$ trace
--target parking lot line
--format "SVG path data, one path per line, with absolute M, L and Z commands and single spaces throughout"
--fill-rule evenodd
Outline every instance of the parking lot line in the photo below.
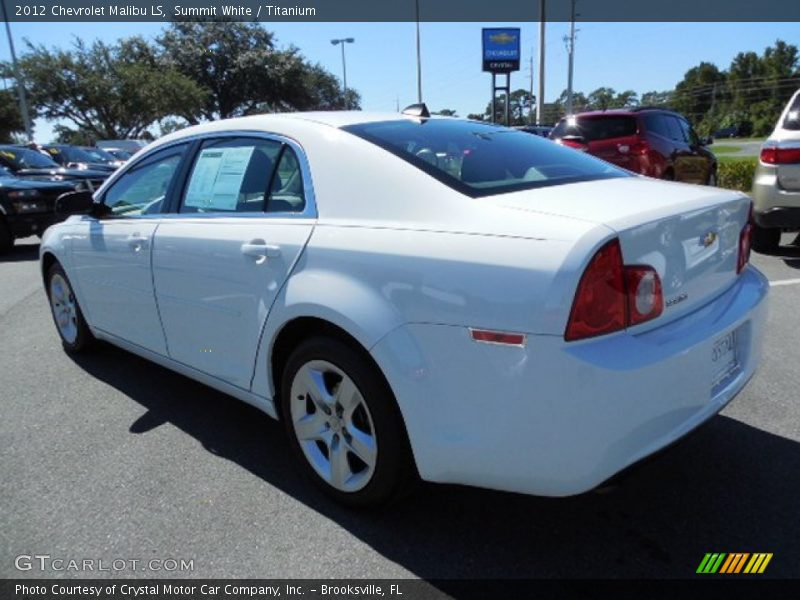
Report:
M 793 279 L 787 279 L 783 280 L 771 281 L 769 283 L 770 286 L 778 286 L 791 285 L 800 283 L 800 278 Z

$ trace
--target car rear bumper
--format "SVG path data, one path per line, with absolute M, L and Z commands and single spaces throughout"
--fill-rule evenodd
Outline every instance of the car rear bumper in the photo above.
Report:
M 752 190 L 752 194 L 754 201 L 754 217 L 757 224 L 765 228 L 780 228 L 795 229 L 800 228 L 800 190 L 787 190 L 780 187 L 777 177 L 777 172 L 774 166 L 761 163 L 757 167 Z
M 473 342 L 466 327 L 411 323 L 394 331 L 373 347 L 372 354 L 383 369 L 401 407 L 419 472 L 423 479 L 550 496 L 567 496 L 590 490 L 628 466 L 678 440 L 721 410 L 745 386 L 758 364 L 766 316 L 768 284 L 764 276 L 750 266 L 729 290 L 705 306 L 662 327 L 635 336 L 626 332 L 568 344 L 559 336 L 529 335 L 523 348 Z M 711 384 L 719 367 L 712 362 L 714 343 L 735 330 L 739 368 L 715 387 Z

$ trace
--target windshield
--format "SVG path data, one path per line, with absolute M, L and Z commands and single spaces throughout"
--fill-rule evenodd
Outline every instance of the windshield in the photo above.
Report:
M 16 170 L 23 169 L 46 169 L 59 168 L 59 165 L 39 152 L 25 148 L 9 147 L 0 147 L 0 155 L 8 161 Z
M 342 128 L 393 153 L 449 186 L 467 195 L 477 197 L 547 186 L 600 179 L 629 176 L 626 172 L 600 160 L 527 133 L 490 124 L 452 119 L 405 119 L 347 126 Z
M 636 134 L 637 126 L 635 118 L 628 116 L 603 116 L 601 117 L 581 117 L 564 119 L 556 126 L 551 135 L 552 138 L 557 139 L 567 136 L 580 136 L 587 142 L 630 136 Z
M 89 156 L 92 162 L 99 162 L 103 163 L 116 162 L 118 159 L 110 153 L 98 148 L 93 148 L 87 147 L 81 149 L 85 154 Z

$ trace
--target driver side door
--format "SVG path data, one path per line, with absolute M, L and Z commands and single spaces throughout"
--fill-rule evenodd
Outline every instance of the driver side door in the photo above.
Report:
M 76 227 L 76 233 L 71 242 L 72 266 L 71 277 L 77 288 L 89 323 L 97 329 L 162 355 L 167 355 L 166 343 L 155 299 L 151 267 L 152 242 L 162 217 L 161 210 L 171 196 L 188 144 L 180 144 L 156 152 L 145 157 L 123 173 L 103 194 L 101 199 L 104 215 L 100 218 L 86 216 Z

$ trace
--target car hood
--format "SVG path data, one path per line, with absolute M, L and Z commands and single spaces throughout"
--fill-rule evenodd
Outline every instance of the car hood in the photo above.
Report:
M 42 180 L 24 179 L 13 177 L 0 177 L 0 191 L 5 190 L 16 190 L 35 189 L 43 191 L 57 191 L 62 190 L 66 192 L 71 191 L 75 189 L 73 184 L 66 182 L 59 182 Z
M 58 168 L 43 168 L 41 169 L 20 169 L 16 174 L 21 177 L 41 176 L 50 177 L 61 177 L 75 179 L 85 179 L 106 178 L 111 173 L 107 170 L 80 169 Z

